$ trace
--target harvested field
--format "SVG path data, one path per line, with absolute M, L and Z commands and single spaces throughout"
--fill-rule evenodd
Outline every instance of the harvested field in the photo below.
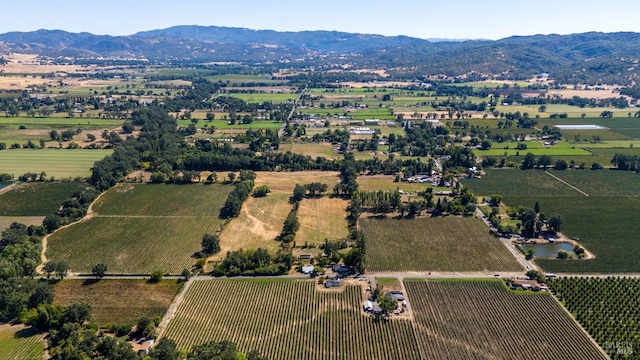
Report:
M 54 303 L 64 306 L 68 306 L 74 303 L 82 302 L 91 305 L 91 311 L 92 321 L 101 326 L 109 324 L 135 324 L 141 317 L 145 316 L 151 319 L 157 316 L 162 317 L 182 285 L 175 280 L 163 280 L 158 283 L 152 284 L 144 280 L 126 280 L 105 278 L 99 281 L 87 280 L 64 280 L 56 283 Z
M 255 248 L 261 247 L 266 249 L 275 250 L 280 244 L 274 240 L 281 233 L 284 221 L 291 209 L 291 205 L 288 200 L 290 195 L 282 193 L 272 193 L 260 198 L 249 197 L 243 205 L 239 216 L 231 220 L 225 227 L 220 236 L 220 241 L 221 251 L 214 258 L 223 258 L 227 251 L 233 250 Z
M 27 217 L 18 217 L 4 216 L 0 216 L 0 232 L 7 228 L 14 222 L 22 223 L 28 226 L 31 225 L 37 225 L 35 226 L 41 225 L 45 217 L 41 216 Z
M 589 337 L 548 293 L 534 294 L 518 294 L 508 291 L 500 281 L 463 281 L 405 281 L 405 287 L 414 311 L 416 335 L 423 359 L 552 359 L 557 358 L 582 360 L 607 358 Z M 535 319 L 535 321 L 527 321 L 523 319 Z
M 295 240 L 299 246 L 306 243 L 322 244 L 326 238 L 331 241 L 347 237 L 348 233 L 346 218 L 346 210 L 348 203 L 345 199 L 333 198 L 326 196 L 319 198 L 304 199 L 300 204 L 298 211 L 298 216 L 300 224 L 300 228 L 296 234 Z
M 257 177 L 255 181 L 255 186 L 267 185 L 274 194 L 285 194 L 291 197 L 296 184 L 305 184 L 313 182 L 317 182 L 326 183 L 328 186 L 328 192 L 331 192 L 335 184 L 339 182 L 338 172 L 322 171 L 305 171 L 303 172 L 257 172 Z
M 291 144 L 280 144 L 278 151 L 283 152 L 289 151 L 293 153 L 304 154 L 302 155 L 310 156 L 313 158 L 319 157 L 332 158 L 336 158 L 340 156 L 333 152 L 333 145 L 329 143 L 293 143 Z
M 468 218 L 450 216 L 446 217 L 407 219 L 379 219 L 371 218 L 359 220 L 367 241 L 366 266 L 368 271 L 376 272 L 391 271 L 442 271 L 446 272 L 469 271 L 475 272 L 518 271 L 523 270 L 516 259 L 498 239 L 490 235 L 487 226 L 479 219 L 472 217 Z

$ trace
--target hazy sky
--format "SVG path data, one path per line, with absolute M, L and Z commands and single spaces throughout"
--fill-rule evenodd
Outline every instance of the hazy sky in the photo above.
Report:
M 448 0 L 279 0 L 113 0 L 105 1 L 83 0 L 0 0 L 3 17 L 0 21 L 0 33 L 15 31 L 30 31 L 40 29 L 60 29 L 75 32 L 87 31 L 95 34 L 128 35 L 139 31 L 156 29 L 179 25 L 211 25 L 287 31 L 314 30 L 331 30 L 388 35 L 405 35 L 423 38 L 473 38 L 497 39 L 514 35 L 548 34 L 552 33 L 563 34 L 592 31 L 612 32 L 621 31 L 640 31 L 640 0 Z

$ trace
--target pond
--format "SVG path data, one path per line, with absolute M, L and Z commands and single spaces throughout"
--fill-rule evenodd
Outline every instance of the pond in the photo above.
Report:
M 534 249 L 534 256 L 540 258 L 553 258 L 557 257 L 558 251 L 563 250 L 569 252 L 573 252 L 573 245 L 569 243 L 559 242 L 554 243 L 536 244 L 529 244 L 519 245 L 522 250 L 526 253 L 530 249 Z
M 10 185 L 11 185 L 11 183 L 5 182 L 0 182 L 0 189 L 4 188 Z

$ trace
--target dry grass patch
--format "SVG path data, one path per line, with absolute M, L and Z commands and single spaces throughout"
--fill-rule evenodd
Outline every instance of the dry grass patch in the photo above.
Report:
M 18 222 L 27 225 L 27 226 L 32 225 L 41 225 L 45 217 L 43 216 L 32 216 L 22 217 L 4 216 L 0 216 L 0 231 L 2 231 L 10 226 L 14 222 Z
M 231 220 L 225 227 L 220 236 L 220 241 L 221 251 L 213 258 L 218 259 L 223 258 L 227 251 L 242 249 L 256 248 L 260 247 L 275 250 L 279 243 L 274 240 L 280 234 L 285 219 L 291 209 L 291 205 L 288 201 L 289 195 L 282 193 L 273 193 L 261 198 L 249 197 L 243 205 L 239 216 Z
M 314 158 L 318 157 L 333 158 L 337 157 L 333 150 L 333 145 L 329 143 L 292 143 L 290 144 L 281 144 L 279 148 L 279 152 L 285 152 L 289 151 L 295 153 L 302 154 Z
M 375 191 L 379 190 L 388 191 L 400 190 L 407 192 L 425 191 L 432 184 L 415 182 L 414 183 L 402 182 L 394 182 L 394 175 L 372 175 L 368 176 L 362 175 L 357 178 L 357 182 L 359 186 L 358 189 L 362 191 Z
M 325 239 L 334 240 L 347 237 L 348 233 L 346 218 L 346 209 L 348 205 L 348 201 L 338 198 L 325 197 L 320 198 L 304 199 L 300 204 L 298 211 L 298 215 L 300 226 L 295 239 L 298 245 L 305 243 L 309 243 L 322 244 Z
M 144 316 L 151 318 L 163 316 L 175 296 L 183 285 L 174 280 L 164 280 L 152 285 L 145 280 L 103 279 L 99 281 L 83 280 L 65 280 L 58 282 L 55 286 L 55 294 L 54 303 L 66 306 L 79 302 L 88 303 L 91 307 L 92 320 L 102 326 L 109 324 L 134 324 L 140 318 Z
M 338 172 L 320 171 L 305 171 L 303 172 L 258 172 L 255 182 L 255 186 L 267 185 L 274 194 L 285 194 L 289 196 L 293 195 L 293 190 L 296 184 L 305 184 L 313 182 L 317 182 L 326 183 L 330 192 L 333 188 L 340 180 L 338 176 Z

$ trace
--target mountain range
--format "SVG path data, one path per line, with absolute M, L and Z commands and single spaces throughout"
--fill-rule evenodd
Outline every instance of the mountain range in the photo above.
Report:
M 200 63 L 219 61 L 230 61 L 251 64 L 279 64 L 326 65 L 347 63 L 356 68 L 386 68 L 393 76 L 437 74 L 453 77 L 472 78 L 482 76 L 513 79 L 528 78 L 540 73 L 547 73 L 564 81 L 573 82 L 629 84 L 639 79 L 637 62 L 640 57 L 640 33 L 623 32 L 615 33 L 602 33 L 594 32 L 566 35 L 515 36 L 499 40 L 433 41 L 405 36 L 387 36 L 327 31 L 284 32 L 211 26 L 177 26 L 171 28 L 141 32 L 128 36 L 115 36 L 74 33 L 58 30 L 44 30 L 0 34 L 0 52 L 32 53 L 53 57 L 67 57 L 86 60 L 101 58 L 137 59 L 154 62 L 174 61 Z

